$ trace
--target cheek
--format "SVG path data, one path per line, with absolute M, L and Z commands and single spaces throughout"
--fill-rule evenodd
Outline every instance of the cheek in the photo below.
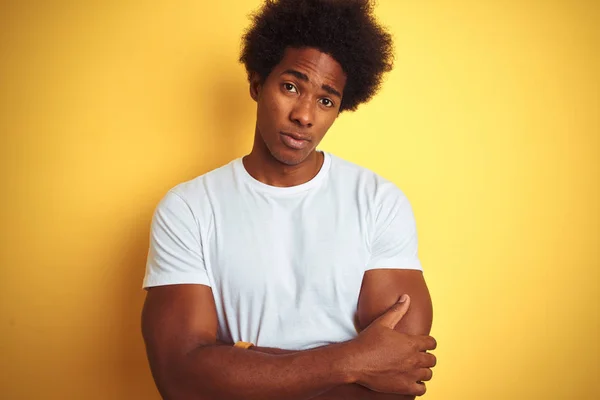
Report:
M 321 128 L 321 138 L 324 137 L 327 132 L 333 124 L 334 123 L 336 119 L 335 115 L 332 116 L 333 113 L 332 113 L 326 112 L 328 113 L 323 113 L 323 114 L 319 121 L 319 125 Z
M 262 102 L 260 102 L 258 110 L 259 114 L 259 119 L 264 127 L 270 126 L 277 125 L 281 119 L 285 117 L 286 103 L 287 99 L 283 98 L 276 93 L 264 98 Z

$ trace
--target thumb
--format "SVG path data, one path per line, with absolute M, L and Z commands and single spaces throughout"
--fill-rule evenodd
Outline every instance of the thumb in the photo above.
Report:
M 400 298 L 398 302 L 391 307 L 382 315 L 377 319 L 377 323 L 392 329 L 398 324 L 407 312 L 409 308 L 410 304 L 410 297 L 404 293 Z

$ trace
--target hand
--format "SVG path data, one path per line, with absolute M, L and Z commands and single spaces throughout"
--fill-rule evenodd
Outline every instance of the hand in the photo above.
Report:
M 424 382 L 430 380 L 432 376 L 431 368 L 435 366 L 436 360 L 435 356 L 425 351 L 436 349 L 436 340 L 429 336 L 409 335 L 393 330 L 409 309 L 410 299 L 408 295 L 403 295 L 399 302 L 374 321 L 352 341 L 357 359 L 358 371 L 356 383 L 378 392 L 420 396 L 424 394 L 426 390 Z

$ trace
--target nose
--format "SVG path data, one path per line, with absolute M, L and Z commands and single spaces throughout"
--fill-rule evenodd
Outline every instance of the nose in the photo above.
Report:
M 303 99 L 298 99 L 290 113 L 290 120 L 299 126 L 306 127 L 312 127 L 314 120 L 314 109 L 311 101 L 307 98 Z

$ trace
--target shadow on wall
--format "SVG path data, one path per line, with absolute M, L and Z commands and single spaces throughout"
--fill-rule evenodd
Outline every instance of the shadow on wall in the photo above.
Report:
M 182 182 L 205 173 L 249 152 L 254 130 L 255 104 L 250 98 L 245 80 L 240 79 L 238 69 L 225 72 L 216 70 L 212 75 L 214 79 L 203 78 L 203 82 L 212 82 L 208 85 L 189 85 L 196 88 L 193 106 L 189 110 L 197 110 L 203 106 L 209 105 L 209 113 L 198 113 L 190 112 L 186 115 L 197 134 L 203 138 L 213 135 L 207 142 L 211 144 L 197 149 L 197 161 L 192 166 L 193 177 L 182 174 L 173 178 L 173 182 Z M 145 294 L 141 287 L 144 274 L 148 247 L 149 230 L 154 209 L 142 209 L 130 226 L 131 240 L 121 251 L 120 264 L 116 269 L 123 272 L 116 295 L 121 299 L 115 312 L 119 317 L 120 358 L 112 374 L 119 382 L 116 386 L 121 391 L 115 395 L 120 399 L 145 399 L 160 398 L 150 375 L 140 328 L 140 316 Z M 198 114 L 210 114 L 212 125 L 205 122 Z M 159 198 L 164 194 L 164 190 L 158 188 Z M 205 132 L 208 126 L 211 132 Z

